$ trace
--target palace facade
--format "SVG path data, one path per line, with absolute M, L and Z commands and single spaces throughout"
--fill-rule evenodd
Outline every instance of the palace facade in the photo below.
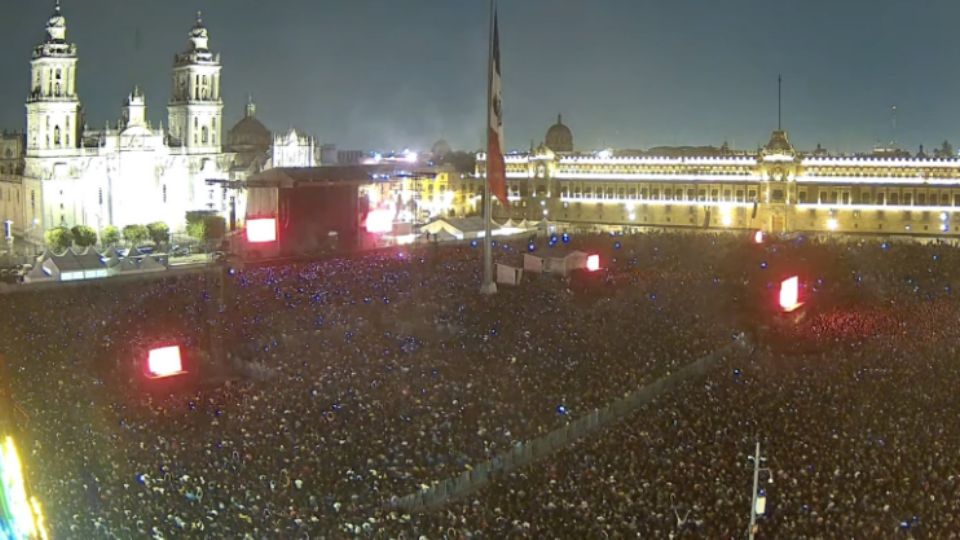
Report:
M 573 152 L 571 143 L 560 151 L 545 144 L 526 153 L 510 154 L 505 157 L 510 204 L 509 210 L 494 201 L 494 219 L 538 220 L 556 224 L 613 229 L 684 227 L 689 228 L 761 230 L 774 233 L 803 232 L 826 232 L 893 235 L 956 236 L 960 227 L 960 159 L 948 158 L 862 156 L 830 156 L 820 148 L 808 154 L 793 148 L 785 131 L 774 131 L 767 145 L 755 152 L 736 152 L 725 148 L 664 148 L 645 152 L 629 151 Z M 478 154 L 477 176 L 485 179 L 485 154 Z M 557 141 L 557 125 L 547 134 Z

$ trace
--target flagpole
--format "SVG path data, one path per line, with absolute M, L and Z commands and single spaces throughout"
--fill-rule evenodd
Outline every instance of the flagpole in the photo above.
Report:
M 490 184 L 490 156 L 491 102 L 492 98 L 494 13 L 495 11 L 494 0 L 490 0 L 489 33 L 487 80 L 487 89 L 485 107 L 487 111 L 485 133 L 487 142 L 486 147 L 486 161 L 483 199 L 484 213 L 483 264 L 483 275 L 481 289 L 481 294 L 489 295 L 497 293 L 497 286 L 493 279 L 492 242 L 492 206 Z

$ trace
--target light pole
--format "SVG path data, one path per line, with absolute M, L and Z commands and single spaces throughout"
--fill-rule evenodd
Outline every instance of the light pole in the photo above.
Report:
M 770 469 L 765 467 L 761 467 L 761 463 L 767 460 L 761 456 L 760 444 L 757 440 L 755 448 L 755 454 L 749 457 L 753 462 L 753 473 L 752 494 L 750 512 L 750 519 L 748 531 L 748 536 L 749 540 L 754 540 L 757 528 L 756 522 L 757 516 L 765 514 L 766 497 L 765 493 L 759 487 L 759 476 L 761 471 L 765 471 L 769 474 L 772 474 Z M 772 475 L 768 482 L 773 483 Z

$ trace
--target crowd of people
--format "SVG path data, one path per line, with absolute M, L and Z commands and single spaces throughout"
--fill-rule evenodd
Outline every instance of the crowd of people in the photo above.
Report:
M 798 236 L 757 245 L 740 235 L 654 233 L 628 236 L 574 235 L 568 245 L 539 239 L 496 245 L 497 260 L 517 264 L 528 249 L 547 254 L 575 248 L 601 253 L 604 270 L 563 279 L 525 275 L 521 284 L 488 297 L 479 294 L 479 249 L 466 244 L 423 249 L 394 249 L 303 263 L 243 268 L 138 281 L 19 291 L 6 295 L 0 335 L 1 373 L 15 407 L 4 415 L 17 434 L 31 484 L 56 538 L 542 537 L 735 537 L 747 530 L 752 468 L 746 457 L 759 439 L 773 481 L 761 529 L 779 537 L 937 535 L 957 529 L 958 462 L 948 443 L 960 435 L 951 397 L 960 373 L 953 365 L 957 310 L 953 296 L 960 251 L 940 245 L 820 242 Z M 761 345 L 751 357 L 730 357 L 704 380 L 690 381 L 615 426 L 432 513 L 408 513 L 393 508 L 391 502 L 585 415 L 729 343 L 742 330 Z M 187 357 L 190 375 L 163 381 L 146 380 L 141 366 L 147 346 L 177 342 Z M 802 276 L 804 308 L 788 317 L 775 313 L 776 282 L 793 271 Z

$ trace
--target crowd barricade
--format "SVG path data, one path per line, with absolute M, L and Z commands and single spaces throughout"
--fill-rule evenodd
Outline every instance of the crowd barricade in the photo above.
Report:
M 508 451 L 494 457 L 457 476 L 435 484 L 420 492 L 391 500 L 393 507 L 409 512 L 421 512 L 433 510 L 452 500 L 466 495 L 484 486 L 495 475 L 507 473 L 535 462 L 589 434 L 615 423 L 661 395 L 671 391 L 684 381 L 704 376 L 717 362 L 728 354 L 750 351 L 749 345 L 741 338 L 728 345 L 677 370 L 600 409 L 595 409 L 588 414 L 535 439 L 517 444 Z

